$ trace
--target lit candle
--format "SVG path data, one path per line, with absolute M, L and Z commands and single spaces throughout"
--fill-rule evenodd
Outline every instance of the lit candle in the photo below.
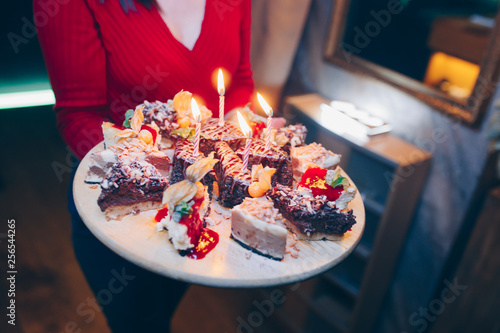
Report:
M 271 123 L 273 114 L 273 110 L 259 93 L 257 93 L 257 97 L 260 104 L 262 108 L 265 112 L 268 117 L 267 121 L 266 136 L 266 151 L 270 150 L 271 138 Z
M 221 69 L 219 69 L 218 76 L 218 83 L 219 103 L 219 125 L 222 126 L 224 125 L 224 113 L 225 93 L 225 88 L 223 74 Z
M 252 135 L 252 131 L 239 111 L 237 113 L 238 120 L 243 133 L 247 138 L 244 153 L 242 172 L 248 172 L 247 168 L 248 164 L 249 154 L 251 142 Z
M 195 141 L 194 144 L 193 157 L 197 157 L 199 153 L 199 147 L 201 131 L 201 114 L 198 106 L 194 98 L 192 98 L 191 101 L 191 110 L 196 123 Z

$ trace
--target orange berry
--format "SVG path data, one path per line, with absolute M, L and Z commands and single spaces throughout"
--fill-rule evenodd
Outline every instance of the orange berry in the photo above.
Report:
M 195 198 L 198 199 L 204 197 L 205 192 L 205 188 L 203 184 L 200 182 L 196 182 L 197 187 L 198 185 L 197 191 L 195 195 Z
M 191 125 L 191 121 L 190 121 L 189 117 L 184 117 L 182 118 L 177 120 L 177 122 L 181 128 L 189 127 Z
M 260 197 L 262 197 L 268 189 L 266 185 L 266 184 L 259 182 L 253 182 L 249 187 L 248 191 L 250 195 L 251 196 L 255 198 Z
M 219 187 L 217 182 L 215 180 L 213 183 L 213 195 L 214 193 L 216 197 L 219 197 Z
M 150 131 L 146 130 L 141 130 L 138 135 L 139 139 L 143 141 L 144 143 L 149 144 L 153 143 L 153 137 Z

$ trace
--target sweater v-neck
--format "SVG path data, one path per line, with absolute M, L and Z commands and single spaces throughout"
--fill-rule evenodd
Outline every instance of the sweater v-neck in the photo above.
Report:
M 210 0 L 206 0 L 205 3 L 204 14 L 199 34 L 193 47 L 191 50 L 187 47 L 173 35 L 171 31 L 163 17 L 162 17 L 158 7 L 154 7 L 153 11 L 154 11 L 157 18 L 161 21 L 160 23 L 163 27 L 164 30 L 169 38 L 174 41 L 176 45 L 185 52 L 191 54 L 195 54 L 197 49 L 199 48 L 200 41 L 201 41 L 205 34 L 206 27 L 208 19 L 209 5 Z

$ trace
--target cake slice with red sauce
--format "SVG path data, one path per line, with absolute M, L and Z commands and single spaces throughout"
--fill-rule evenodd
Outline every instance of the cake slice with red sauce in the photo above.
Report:
M 200 181 L 207 173 L 211 171 L 218 160 L 213 158 L 214 153 L 211 153 L 208 157 L 199 159 L 186 169 L 186 179 L 172 185 L 166 189 L 163 195 L 163 201 L 164 207 L 156 214 L 157 228 L 159 231 L 168 230 L 168 238 L 174 247 L 182 255 L 187 255 L 194 259 L 201 259 L 213 249 L 218 241 L 218 235 L 212 230 L 205 227 L 205 218 L 210 214 L 210 199 L 207 186 L 203 185 Z
M 267 195 L 285 218 L 285 223 L 288 229 L 297 235 L 299 239 L 310 240 L 340 240 L 343 236 L 356 222 L 352 209 L 348 209 L 348 203 L 353 200 L 356 193 L 356 188 L 349 184 L 347 178 L 342 177 L 339 170 L 328 170 L 310 165 L 295 188 L 286 187 L 279 184 L 271 191 Z

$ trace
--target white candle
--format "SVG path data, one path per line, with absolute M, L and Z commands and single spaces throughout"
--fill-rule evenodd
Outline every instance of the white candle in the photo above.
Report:
M 199 153 L 199 147 L 201 132 L 201 114 L 198 106 L 194 98 L 192 98 L 191 101 L 191 110 L 194 118 L 196 122 L 195 141 L 194 144 L 193 157 L 197 157 Z
M 225 88 L 223 74 L 221 69 L 219 69 L 218 76 L 218 83 L 219 103 L 219 125 L 222 126 L 224 125 L 224 113 L 225 93 Z
M 249 153 L 251 144 L 252 132 L 251 128 L 249 127 L 244 118 L 238 110 L 237 114 L 238 120 L 242 131 L 245 136 L 247 137 L 246 144 L 244 151 L 243 164 L 242 168 L 242 172 L 248 172 L 248 168 L 247 170 L 248 165 Z
M 271 125 L 273 113 L 273 110 L 259 93 L 257 93 L 257 97 L 260 104 L 263 109 L 268 117 L 267 121 L 266 136 L 266 151 L 270 150 L 271 138 Z

